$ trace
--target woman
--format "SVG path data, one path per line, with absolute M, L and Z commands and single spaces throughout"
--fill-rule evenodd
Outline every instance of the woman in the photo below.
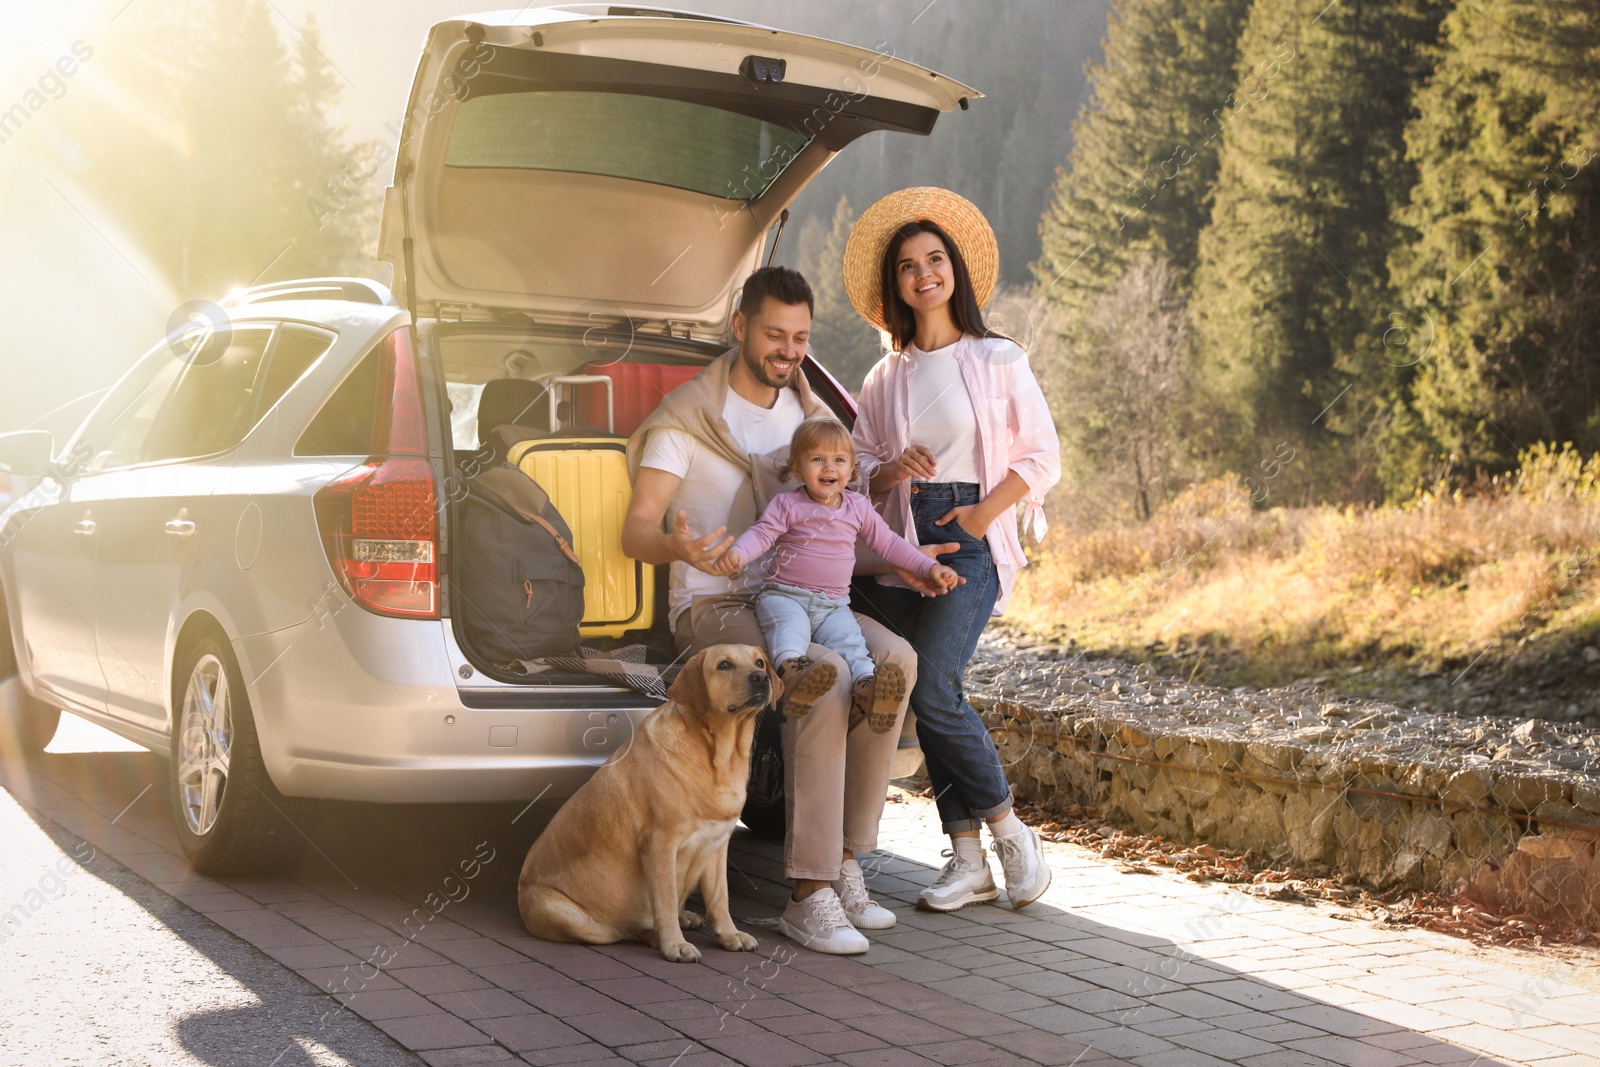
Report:
M 993 740 L 964 695 L 962 677 L 988 619 L 1003 610 L 1017 569 L 1026 564 L 1018 534 L 1017 504 L 1036 535 L 1043 535 L 1042 498 L 1060 477 L 1059 443 L 1047 405 L 1020 346 L 986 328 L 981 310 L 996 286 L 998 255 L 992 231 L 975 205 L 946 190 L 919 187 L 891 194 L 869 208 L 853 228 L 844 257 L 845 286 L 858 313 L 887 335 L 891 350 L 865 378 L 854 436 L 864 477 L 891 528 L 918 544 L 956 543 L 958 550 L 940 558 L 965 580 L 943 596 L 925 599 L 891 577 L 880 578 L 878 607 L 918 652 L 918 675 L 909 701 L 943 826 L 952 839 L 949 861 L 916 902 L 923 909 L 948 911 L 999 897 L 978 833 L 987 821 L 1012 907 L 1021 908 L 1040 897 L 1051 882 L 1038 837 L 1014 815 L 1012 794 Z

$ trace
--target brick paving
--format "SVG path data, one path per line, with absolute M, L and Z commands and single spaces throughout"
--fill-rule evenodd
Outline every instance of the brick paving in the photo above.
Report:
M 804 952 L 769 928 L 788 891 L 781 878 L 781 845 L 738 834 L 730 874 L 734 915 L 762 942 L 758 953 L 726 953 L 702 933 L 689 933 L 705 954 L 701 964 L 670 964 L 642 944 L 593 947 L 550 944 L 527 936 L 515 914 L 514 880 L 526 839 L 498 840 L 475 881 L 420 851 L 409 883 L 359 854 L 363 844 L 383 852 L 404 872 L 408 840 L 427 838 L 427 827 L 389 834 L 357 825 L 342 845 L 335 830 L 309 822 L 307 859 L 286 877 L 217 880 L 191 874 L 180 859 L 165 804 L 134 795 L 161 767 L 151 756 L 50 756 L 30 765 L 28 781 L 4 783 L 33 816 L 63 828 L 331 995 L 327 1005 L 363 1018 L 430 1065 L 491 1063 L 783 1067 L 833 1062 L 861 1066 L 1134 1064 L 1138 1067 L 1382 1067 L 1415 1064 L 1590 1066 L 1600 1062 L 1600 971 L 1535 954 L 1480 949 L 1440 935 L 1339 920 L 1330 910 L 1271 902 L 1174 878 L 1129 874 L 1076 846 L 1046 845 L 1056 881 L 1045 898 L 1022 912 L 986 905 L 947 915 L 916 912 L 911 902 L 939 864 L 943 841 L 929 802 L 901 793 L 887 811 L 881 853 L 864 861 L 875 895 L 901 918 L 863 957 L 833 958 Z M 95 760 L 121 760 L 122 774 L 95 773 Z M 456 836 L 463 871 L 474 853 Z

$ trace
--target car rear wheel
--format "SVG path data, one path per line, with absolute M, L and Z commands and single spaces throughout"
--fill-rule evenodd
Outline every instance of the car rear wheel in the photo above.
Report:
M 60 709 L 34 697 L 27 691 L 20 677 L 12 632 L 3 597 L 0 593 L 0 747 L 4 752 L 30 756 L 42 753 L 53 737 L 59 724 Z
M 301 849 L 304 839 L 293 823 L 299 805 L 277 791 L 266 772 L 248 699 L 232 652 L 216 637 L 208 634 L 192 644 L 178 662 L 170 763 L 171 797 L 178 837 L 192 868 L 202 873 L 218 875 L 277 871 L 292 861 Z
M 782 715 L 776 708 L 770 707 L 760 712 L 751 748 L 751 766 L 745 803 L 740 817 L 745 826 L 758 836 L 772 840 L 783 840 L 786 835 L 786 809 L 784 759 L 781 737 Z

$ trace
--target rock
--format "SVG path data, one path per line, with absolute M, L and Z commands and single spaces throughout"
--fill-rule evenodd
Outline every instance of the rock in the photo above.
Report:
M 1447 800 L 1479 807 L 1490 795 L 1493 785 L 1493 778 L 1486 769 L 1467 769 L 1455 773 L 1447 778 L 1441 790 L 1442 797 Z
M 1504 774 L 1497 780 L 1492 790 L 1492 796 L 1503 806 L 1519 811 L 1532 812 L 1541 804 L 1562 799 L 1563 790 L 1561 782 L 1525 774 Z
M 1600 830 L 1600 817 L 1574 805 L 1555 801 L 1549 801 L 1539 805 L 1534 814 L 1540 825 L 1541 833 L 1546 831 L 1545 822 L 1565 824 L 1593 825 Z M 1549 832 L 1558 832 L 1565 828 L 1552 825 L 1547 828 Z
M 1422 883 L 1425 865 L 1423 857 L 1412 850 L 1402 850 L 1395 855 L 1388 868 L 1384 880 L 1387 884 L 1416 887 Z
M 1287 840 L 1294 858 L 1299 863 L 1327 863 L 1333 859 L 1336 849 L 1333 835 L 1334 819 L 1339 807 L 1337 799 L 1319 790 L 1307 790 L 1291 794 L 1283 801 L 1283 818 Z
M 1454 834 L 1454 828 L 1449 819 L 1435 812 L 1423 812 L 1408 821 L 1400 834 L 1401 841 L 1428 856 L 1442 860 L 1451 850 Z
M 1454 837 L 1460 852 L 1479 861 L 1496 860 L 1514 847 L 1521 831 L 1516 823 L 1503 816 L 1470 812 L 1458 812 L 1450 818 L 1454 827 Z
M 1246 751 L 1246 746 L 1241 742 L 1216 739 L 1208 739 L 1207 744 L 1207 753 L 1212 763 L 1223 769 L 1236 770 Z
M 1150 744 L 1150 737 L 1145 733 L 1132 725 L 1123 725 L 1118 730 L 1116 734 L 1117 739 L 1121 744 L 1132 747 L 1142 747 Z
M 1245 745 L 1249 755 L 1264 767 L 1279 771 L 1291 769 L 1298 761 L 1301 750 L 1285 745 L 1280 745 L 1251 742 Z
M 1600 662 L 1600 648 L 1592 645 L 1583 648 L 1581 652 L 1582 659 L 1587 663 L 1593 663 Z
M 1515 727 L 1511 732 L 1512 738 L 1525 745 L 1545 742 L 1554 737 L 1554 733 L 1546 723 L 1540 720 L 1530 719 Z

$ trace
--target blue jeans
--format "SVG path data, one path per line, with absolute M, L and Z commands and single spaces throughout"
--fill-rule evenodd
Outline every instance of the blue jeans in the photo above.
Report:
M 777 582 L 766 582 L 761 586 L 756 605 L 756 614 L 775 665 L 780 665 L 790 658 L 805 655 L 813 641 L 838 654 L 850 671 L 852 681 L 874 674 L 876 669 L 859 625 L 849 606 L 849 597 L 834 598 L 812 590 Z
M 943 828 L 947 833 L 979 829 L 984 820 L 1004 814 L 1013 806 L 1013 797 L 1000 757 L 986 727 L 964 696 L 963 676 L 999 594 L 999 577 L 986 538 L 974 538 L 954 521 L 939 527 L 936 522 L 954 507 L 976 504 L 981 496 L 976 483 L 916 483 L 910 487 L 913 518 L 919 544 L 959 543 L 959 551 L 939 558 L 967 581 L 945 594 L 928 599 L 911 590 L 879 586 L 875 600 L 886 622 L 910 642 L 918 655 L 918 676 L 909 700 Z

